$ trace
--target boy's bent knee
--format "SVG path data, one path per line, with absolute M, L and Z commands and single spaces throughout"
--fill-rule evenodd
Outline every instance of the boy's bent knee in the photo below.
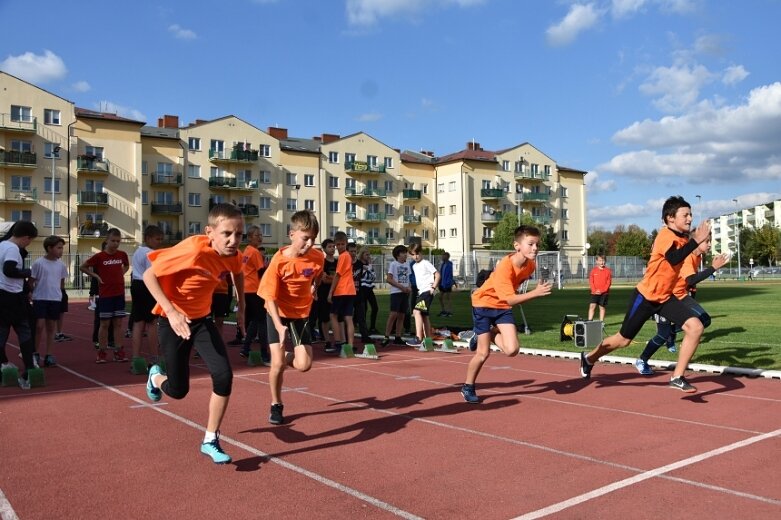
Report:
M 212 378 L 213 392 L 219 396 L 226 397 L 230 395 L 232 390 L 232 385 L 233 375 L 230 369 L 224 371 L 212 374 Z
M 189 385 L 177 386 L 172 385 L 168 382 L 171 380 L 167 380 L 163 385 L 162 389 L 166 395 L 173 399 L 179 400 L 184 398 L 189 392 Z

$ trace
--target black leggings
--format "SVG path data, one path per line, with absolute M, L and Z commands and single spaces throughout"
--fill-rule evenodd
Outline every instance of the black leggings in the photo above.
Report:
M 159 334 L 159 343 L 164 356 L 168 378 L 162 385 L 162 389 L 170 398 L 181 399 L 185 397 L 189 391 L 190 361 L 191 350 L 194 346 L 211 373 L 213 393 L 226 398 L 231 394 L 233 374 L 223 340 L 216 328 L 211 317 L 203 318 L 194 320 L 189 324 L 191 332 L 190 339 L 185 340 L 175 334 L 167 319 L 162 317 L 158 320 Z

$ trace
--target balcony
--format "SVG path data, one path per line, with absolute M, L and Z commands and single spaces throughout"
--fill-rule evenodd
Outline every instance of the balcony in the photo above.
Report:
M 497 211 L 482 212 L 481 216 L 481 221 L 486 224 L 495 224 L 501 221 L 503 217 L 503 212 Z
M 348 222 L 359 223 L 375 223 L 382 222 L 386 220 L 386 213 L 368 213 L 360 217 L 357 212 L 348 212 L 346 215 L 346 219 Z
M 361 198 L 384 198 L 386 195 L 386 189 L 382 188 L 366 188 L 362 189 L 350 188 L 345 188 L 345 196 L 348 198 L 360 199 Z
M 486 244 L 491 244 L 493 239 L 492 237 L 482 237 L 481 243 L 485 245 Z
M 37 118 L 35 117 L 13 119 L 11 114 L 3 113 L 0 116 L 0 129 L 9 131 L 25 133 L 36 133 L 37 127 Z
M 234 149 L 227 151 L 221 151 L 213 149 L 209 149 L 209 159 L 213 162 L 226 162 L 231 163 L 254 162 L 259 160 L 259 150 L 245 150 L 234 147 Z
M 516 200 L 523 202 L 536 203 L 534 202 L 542 203 L 550 201 L 550 193 L 532 192 L 525 192 L 521 194 L 517 194 Z
M 408 189 L 404 189 L 402 193 L 404 200 L 420 200 L 422 196 L 422 191 L 420 190 Z
M 163 233 L 163 243 L 174 243 L 182 240 L 183 236 L 182 231 L 170 231 L 170 230 Z
M 551 219 L 552 218 L 548 215 L 532 215 L 532 217 L 533 221 L 537 224 L 544 225 L 550 225 Z
M 79 155 L 77 158 L 77 172 L 83 172 L 105 174 L 109 173 L 110 162 L 104 158 L 91 155 Z
M 381 174 L 386 172 L 386 168 L 385 165 L 372 165 L 364 161 L 353 161 L 345 163 L 345 172 L 356 174 Z
M 254 204 L 239 204 L 239 207 L 243 215 L 249 217 L 259 217 L 259 207 Z
M 1 200 L 7 203 L 16 204 L 35 204 L 38 200 L 37 189 L 34 188 L 30 190 L 17 190 L 11 189 L 11 192 L 6 192 L 4 187 L 0 187 L 0 200 Z
M 411 224 L 412 225 L 416 225 L 421 223 L 421 216 L 419 215 L 404 215 L 403 217 L 403 221 L 405 225 Z
M 368 245 L 386 245 L 388 244 L 388 240 L 387 238 L 375 237 L 367 237 L 365 243 Z
M 109 226 L 107 222 L 101 222 L 95 225 L 91 220 L 87 220 L 84 224 L 80 226 L 78 233 L 79 239 L 101 239 L 108 236 Z
M 550 179 L 550 175 L 542 172 L 522 171 L 515 171 L 514 175 L 514 179 L 520 181 L 546 181 Z
M 177 187 L 182 186 L 182 174 L 173 174 L 162 172 L 153 172 L 150 177 L 150 184 L 154 186 L 168 186 Z
M 77 206 L 108 206 L 109 203 L 108 198 L 108 193 L 89 191 L 79 191 L 77 199 Z
M 31 168 L 36 167 L 37 159 L 37 155 L 36 153 L 11 150 L 0 150 L 0 166 Z
M 181 202 L 177 203 L 173 203 L 169 204 L 163 203 L 151 203 L 151 213 L 161 215 L 181 215 L 183 212 L 183 206 Z
M 209 188 L 215 190 L 219 190 L 223 189 L 241 191 L 251 191 L 258 188 L 258 180 L 254 179 L 238 179 L 231 177 L 224 177 L 218 176 L 209 178 Z
M 505 195 L 505 191 L 500 188 L 495 188 L 491 189 L 480 189 L 480 196 L 482 200 L 497 200 L 503 198 Z

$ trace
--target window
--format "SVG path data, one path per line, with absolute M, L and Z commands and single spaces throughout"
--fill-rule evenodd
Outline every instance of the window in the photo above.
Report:
M 89 192 L 96 193 L 105 193 L 104 185 L 104 181 L 90 180 L 89 179 L 85 181 L 85 190 Z
M 44 228 L 52 228 L 52 212 L 49 210 L 44 210 Z M 60 212 L 55 212 L 54 217 L 54 227 L 60 228 Z
M 347 201 L 345 206 L 345 210 L 347 214 L 353 213 L 353 214 L 357 212 L 357 203 Z
M 267 210 L 265 211 L 271 210 L 271 198 L 269 197 L 260 197 L 260 201 L 259 208 L 262 210 Z
M 309 211 L 315 211 L 315 200 L 310 199 L 306 199 L 304 202 L 304 209 L 308 210 Z
M 297 211 L 297 200 L 293 198 L 287 198 L 286 203 L 286 209 L 289 211 Z
M 154 203 L 159 204 L 170 205 L 174 203 L 173 198 L 173 192 L 167 192 L 155 191 L 154 194 Z
M 225 178 L 225 170 L 221 170 L 217 167 L 213 166 L 211 167 L 210 168 L 210 178 Z
M 444 183 L 439 183 L 437 186 L 437 192 L 440 193 L 444 193 L 445 191 L 445 187 Z
M 384 187 L 387 195 L 394 193 L 394 182 L 392 181 L 385 181 L 384 183 Z
M 142 175 L 147 175 L 148 173 L 148 162 L 145 160 L 142 161 L 142 166 L 141 171 Z
M 210 151 L 220 154 L 224 151 L 224 141 L 220 140 L 214 140 L 213 138 L 210 142 Z
M 237 179 L 237 186 L 240 187 L 252 188 L 258 186 L 253 186 L 252 177 L 252 171 L 247 169 L 245 170 L 239 170 L 236 175 Z
M 201 169 L 200 165 L 194 165 L 190 164 L 189 166 L 188 164 L 188 178 L 200 178 L 201 173 Z
M 96 160 L 102 161 L 104 157 L 104 147 L 86 146 L 85 149 L 85 154 L 89 156 L 94 156 Z
M 440 216 L 444 216 L 445 214 L 445 208 L 444 206 L 440 206 L 439 208 L 438 206 L 438 215 Z
M 426 183 L 427 184 L 422 184 L 421 188 L 422 194 L 428 194 L 428 184 Z
M 334 164 L 339 163 L 339 152 L 335 151 L 329 151 L 328 156 L 328 162 Z
M 491 189 L 491 181 L 489 180 L 482 180 L 481 183 L 481 188 L 484 189 Z
M 142 204 L 146 205 L 147 203 L 148 205 L 148 193 L 146 190 L 142 190 L 141 194 Z
M 28 176 L 11 176 L 11 191 L 24 191 L 26 192 L 31 190 L 31 183 L 32 177 Z
M 439 229 L 439 238 L 446 238 L 446 230 L 444 229 Z
M 453 192 L 456 191 L 456 181 L 450 181 L 448 184 L 448 190 L 449 192 Z
M 259 224 L 261 235 L 264 237 L 271 237 L 272 233 L 272 227 L 270 223 L 263 223 Z
M 387 204 L 386 202 L 385 206 L 385 210 L 386 216 L 390 217 L 395 215 L 395 209 L 393 205 L 391 204 Z
M 304 177 L 304 186 L 309 187 L 314 187 L 315 185 L 315 176 L 312 174 L 305 174 Z
M 367 155 L 367 162 L 370 167 L 376 167 L 378 158 L 377 156 L 369 155 Z
M 423 237 L 425 240 L 429 240 L 429 231 L 428 229 L 424 229 L 423 232 Z
M 568 230 L 562 230 L 561 233 L 561 237 L 562 241 L 568 241 Z
M 201 149 L 201 139 L 197 137 L 189 137 L 188 142 L 188 149 L 192 151 L 200 151 Z
M 261 170 L 259 176 L 259 180 L 260 184 L 271 184 L 271 172 L 269 171 Z
M 425 217 L 429 217 L 429 208 L 428 206 L 424 206 L 423 209 L 423 216 Z
M 391 240 L 395 238 L 394 229 L 392 228 L 385 228 L 385 238 L 389 240 Z
M 449 214 L 451 215 L 455 215 L 457 212 L 457 206 L 455 205 L 450 205 L 449 210 Z
M 564 208 L 565 209 L 561 209 L 561 219 L 563 220 L 567 220 L 568 218 L 568 209 Z
M 252 196 L 250 195 L 243 195 L 239 197 L 238 202 L 239 207 L 243 207 L 252 204 Z
M 168 177 L 173 177 L 173 164 L 169 162 L 157 162 L 157 168 L 156 172 L 159 176 Z
M 458 228 L 450 228 L 450 237 L 453 238 L 457 237 L 458 236 L 457 229 Z
M 328 183 L 329 188 L 336 189 L 340 188 L 339 187 L 339 178 L 334 176 L 329 176 Z
M 209 199 L 211 204 L 216 204 L 227 203 L 228 201 L 227 197 L 224 195 L 215 195 Z
M 508 160 L 503 160 L 502 163 L 502 170 L 505 171 L 509 171 L 510 169 L 510 161 Z
M 16 221 L 21 220 L 32 221 L 32 210 L 11 210 L 11 221 Z
M 44 177 L 44 192 L 52 194 L 52 177 Z M 60 179 L 55 177 L 54 184 L 54 193 L 60 193 Z
M 482 237 L 486 239 L 492 239 L 493 237 L 493 232 L 492 228 L 484 227 L 482 233 Z
M 329 212 L 334 213 L 338 213 L 339 211 L 339 201 L 329 201 Z
M 199 193 L 188 193 L 188 205 L 194 207 L 201 206 L 201 194 Z
M 355 157 L 356 157 L 354 153 L 345 153 L 345 164 L 351 164 L 355 162 Z
M 15 151 L 26 152 L 32 152 L 32 141 L 22 140 L 11 140 L 11 150 Z
M 11 121 L 16 122 L 32 122 L 33 120 L 31 107 L 11 105 Z
M 259 155 L 263 157 L 269 157 L 271 156 L 270 151 L 270 146 L 266 144 L 262 144 L 260 145 L 259 146 Z
M 49 159 L 53 157 L 58 160 L 60 157 L 61 148 L 57 143 L 44 143 L 44 156 Z M 60 148 L 57 152 L 53 152 L 56 148 Z
M 329 232 L 328 236 L 329 238 L 333 238 L 335 234 L 339 231 L 339 227 L 337 226 L 330 226 L 329 228 Z M 346 232 L 348 234 L 348 238 L 350 235 L 350 229 L 352 228 L 348 228 Z
M 346 178 L 345 181 L 345 189 L 348 190 L 355 190 L 356 188 L 356 180 L 351 178 Z
M 563 186 L 561 187 L 560 188 L 560 197 L 565 198 L 569 197 L 568 196 L 568 188 Z
M 190 221 L 188 224 L 188 234 L 191 235 L 196 235 L 201 234 L 201 222 L 199 221 Z
M 345 232 L 348 238 L 356 238 L 357 236 L 357 232 L 355 228 L 354 227 L 350 227 L 348 226 L 345 230 Z M 330 234 L 332 238 L 333 236 L 338 229 L 339 228 L 334 228 L 334 233 Z
M 61 114 L 59 110 L 51 109 L 44 109 L 44 123 L 48 125 L 61 125 Z
M 290 186 L 294 186 L 298 184 L 297 179 L 297 173 L 287 172 L 286 175 L 286 185 Z
M 533 174 L 537 174 L 539 171 L 539 165 L 535 163 L 531 164 L 531 173 Z
M 545 176 L 550 176 L 551 172 L 551 166 L 549 165 L 544 165 L 544 172 Z
M 524 163 L 522 160 L 515 162 L 515 173 L 523 173 L 525 172 Z
M 392 169 L 393 167 L 393 158 L 391 157 L 385 157 L 384 160 L 384 165 L 386 169 Z

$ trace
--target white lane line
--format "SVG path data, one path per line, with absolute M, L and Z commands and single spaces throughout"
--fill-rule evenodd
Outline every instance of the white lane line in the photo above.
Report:
M 1 489 L 0 490 L 0 519 L 5 520 L 19 520 L 19 519 L 10 503 Z
M 282 467 L 311 479 L 323 485 L 330 487 L 367 503 L 373 506 L 402 518 L 413 520 L 423 520 L 421 517 L 352 488 L 296 465 L 270 455 L 247 444 L 227 436 L 220 436 L 221 441 L 237 447 L 257 456 L 265 459 Z M 60 367 L 75 376 L 115 393 L 127 399 L 164 415 L 194 429 L 204 432 L 206 428 L 188 419 L 163 408 L 155 406 L 123 391 L 65 367 Z
M 580 495 L 517 517 L 512 520 L 532 520 L 556 513 L 580 504 L 628 487 L 643 481 L 656 477 L 741 448 L 781 435 L 781 428 L 774 431 L 752 437 L 697 455 L 624 479 Z M 774 502 L 781 504 L 778 500 Z

